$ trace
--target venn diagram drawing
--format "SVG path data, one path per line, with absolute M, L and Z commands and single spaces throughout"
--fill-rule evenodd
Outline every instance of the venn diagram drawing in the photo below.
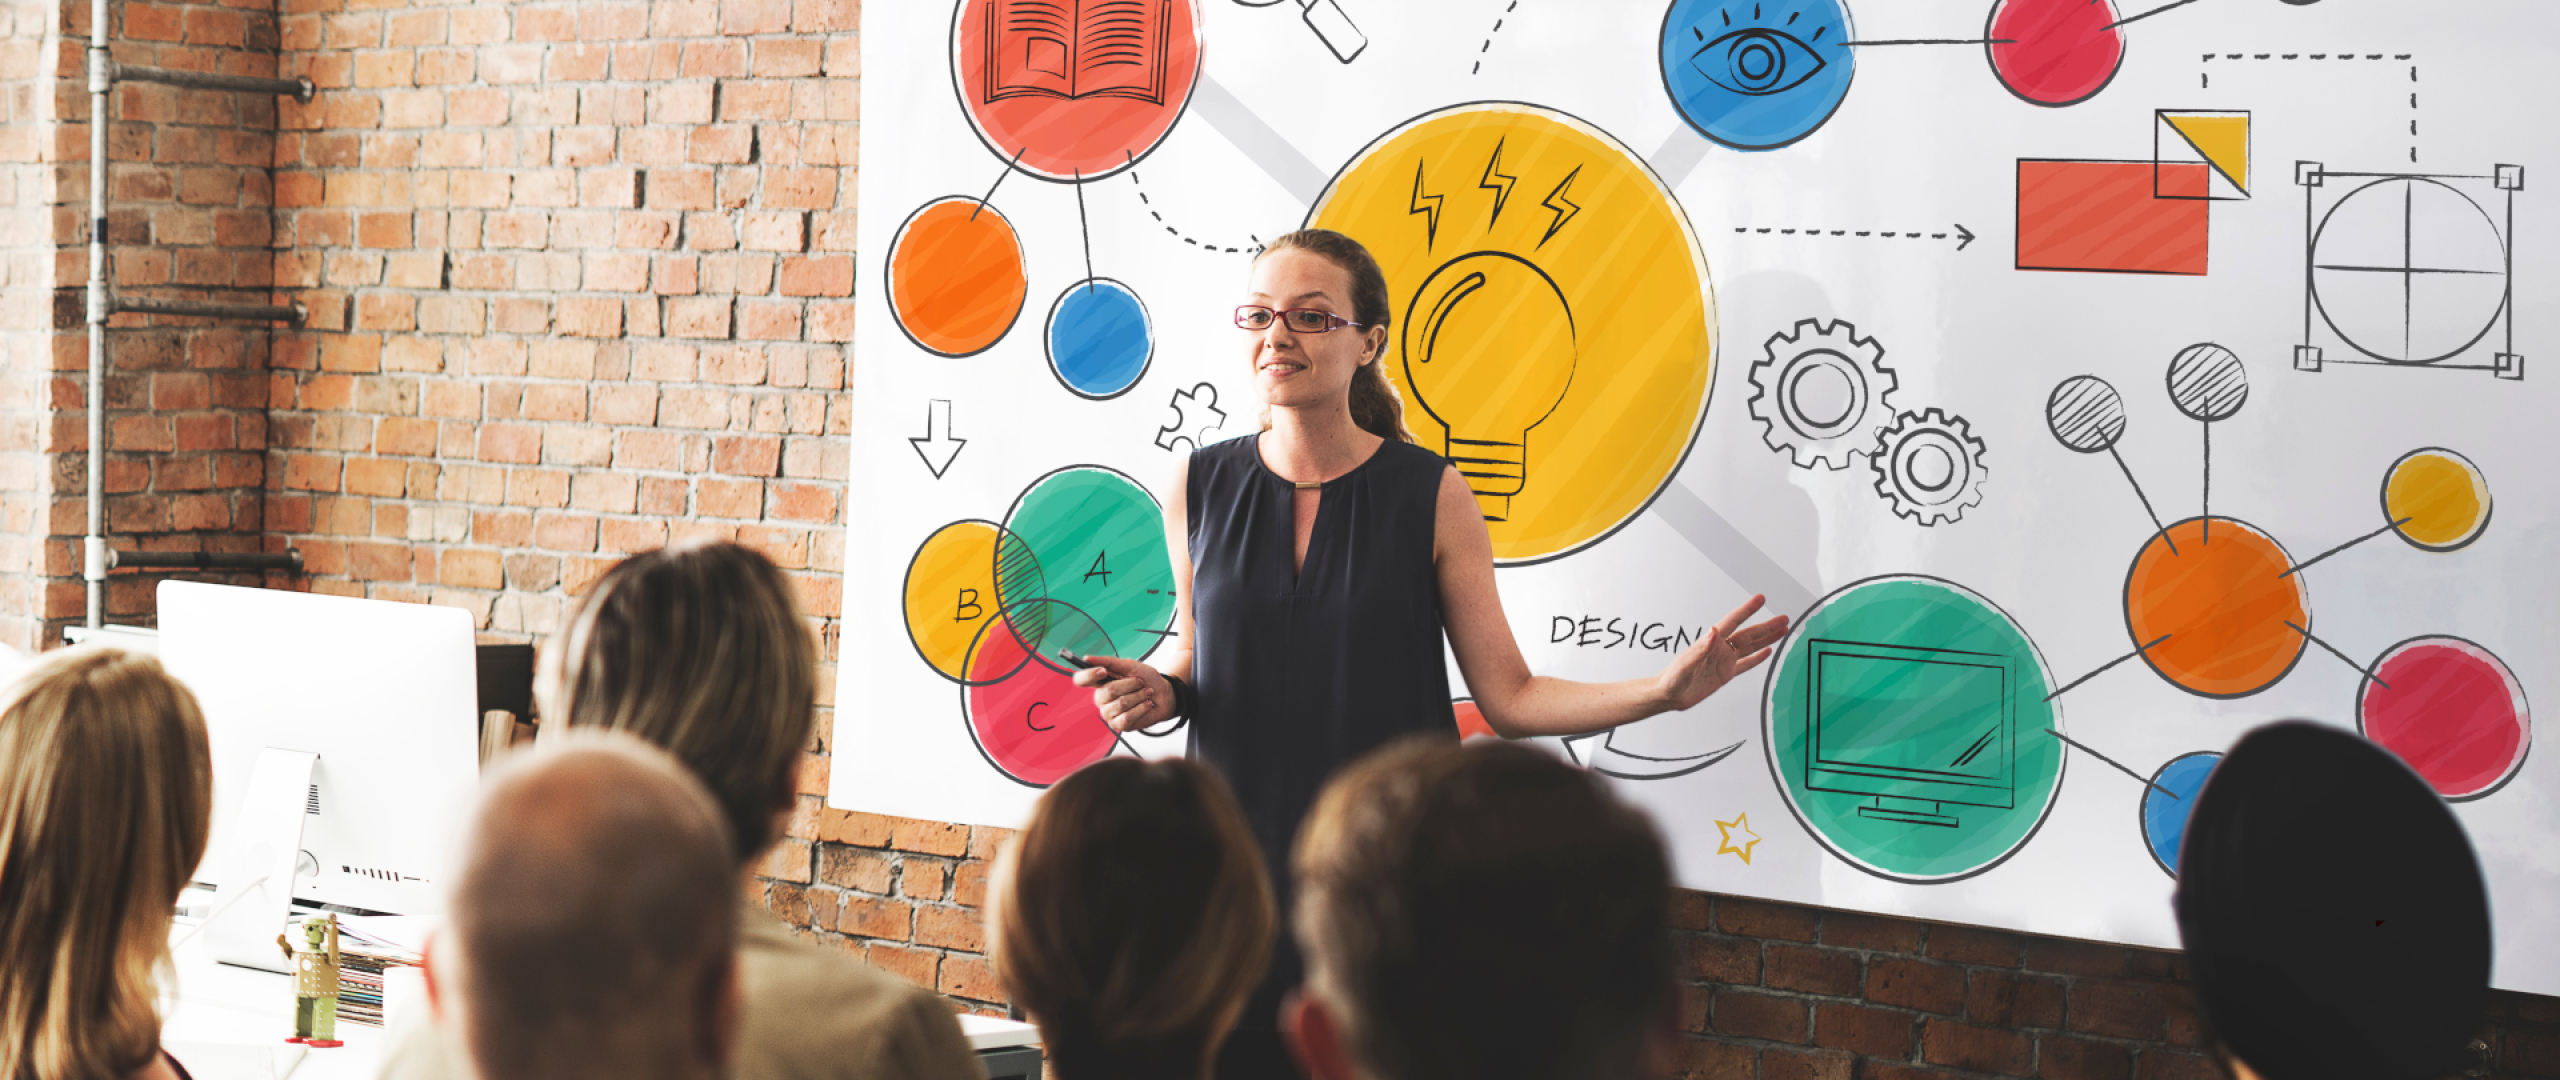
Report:
M 956 687 L 971 736 L 990 766 L 1025 786 L 1044 787 L 1115 750 L 1119 737 L 1102 721 L 1091 690 L 1073 685 L 1073 674 L 1083 666 L 1061 655 L 1145 658 L 1168 636 L 1175 608 L 1175 590 L 1158 503 L 1147 490 L 1123 473 L 1101 466 L 1071 466 L 1048 473 L 1027 486 L 1000 521 L 967 519 L 942 526 L 921 543 L 909 561 L 902 592 L 906 631 L 921 661 Z

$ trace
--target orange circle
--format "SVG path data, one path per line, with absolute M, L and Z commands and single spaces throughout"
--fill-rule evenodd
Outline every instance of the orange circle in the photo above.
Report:
M 2137 557 L 2125 586 L 2127 625 L 2146 662 L 2165 679 L 2197 695 L 2236 698 L 2260 691 L 2282 678 L 2303 655 L 2310 623 L 2307 592 L 2299 575 L 2287 575 L 2293 561 L 2275 540 L 2250 525 L 2226 518 L 2189 518 L 2154 536 Z
M 1020 239 L 1007 219 L 993 207 L 970 197 L 950 196 L 927 204 L 904 222 L 893 241 L 887 272 L 890 307 L 902 331 L 921 347 L 946 356 L 968 356 L 984 350 L 1003 338 L 1017 319 L 1028 291 Z

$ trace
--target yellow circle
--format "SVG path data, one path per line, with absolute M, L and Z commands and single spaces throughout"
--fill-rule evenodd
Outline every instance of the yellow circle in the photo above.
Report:
M 1469 481 L 1489 524 L 1497 563 L 1517 565 L 1563 556 L 1604 538 L 1644 509 L 1676 472 L 1702 424 L 1713 381 L 1714 307 L 1705 257 L 1674 198 L 1642 160 L 1601 130 L 1567 114 L 1534 106 L 1500 103 L 1457 106 L 1408 122 L 1370 145 L 1334 179 L 1306 222 L 1358 238 L 1378 259 L 1389 283 L 1394 331 L 1382 364 L 1407 404 L 1406 420 L 1424 446 L 1445 455 Z
M 2386 517 L 2409 543 L 2431 551 L 2450 551 L 2469 544 L 2484 530 L 2492 511 L 2492 498 L 2484 477 L 2476 465 L 2458 453 L 2440 448 L 2424 448 L 2402 456 L 2387 472 L 2382 497 Z
M 908 635 L 921 657 L 939 673 L 956 681 L 964 681 L 969 647 L 998 606 L 995 573 L 1000 527 L 988 521 L 967 520 L 943 526 L 924 541 L 911 560 L 904 583 L 904 613 Z

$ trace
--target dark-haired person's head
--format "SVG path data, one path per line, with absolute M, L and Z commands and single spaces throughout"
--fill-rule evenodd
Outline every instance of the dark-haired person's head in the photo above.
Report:
M 1083 768 L 1048 790 L 999 860 L 990 892 L 988 955 L 1012 998 L 1039 1026 L 1055 1074 L 1065 1080 L 1201 1080 L 1267 964 L 1276 915 L 1260 852 L 1233 794 L 1215 773 L 1190 761 L 1111 758 Z
M 767 558 L 732 542 L 678 545 L 629 557 L 604 574 L 542 651 L 536 688 L 546 737 L 576 726 L 623 730 L 669 751 L 707 785 L 723 811 L 740 862 L 752 862 L 774 843 L 796 796 L 796 774 L 811 733 L 817 689 L 815 642 L 796 607 L 788 580 Z
M 1677 1041 L 1677 999 L 1669 925 L 1669 869 L 1659 833 L 1647 816 L 1618 799 L 1594 776 L 1526 746 L 1487 740 L 1459 744 L 1417 739 L 1389 747 L 1351 766 L 1329 784 L 1302 826 L 1292 860 L 1298 898 L 1294 921 L 1309 970 L 1309 983 L 1289 1007 L 1302 1059 L 1317 1080 L 1619 1080 L 1666 1073 Z
M 2425 1080 L 2459 1071 L 2458 1055 L 2484 1017 L 2491 963 L 2489 912 L 2481 870 L 2461 826 L 2438 794 L 2400 759 L 2353 733 L 2302 721 L 2285 721 L 2250 732 L 2215 767 L 2192 809 L 2180 850 L 2176 913 L 2200 1010 L 2233 1075 L 2268 1080 Z

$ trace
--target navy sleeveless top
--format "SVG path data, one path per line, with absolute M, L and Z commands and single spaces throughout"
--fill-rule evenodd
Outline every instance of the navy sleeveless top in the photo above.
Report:
M 1190 755 L 1219 769 L 1234 789 L 1263 852 L 1285 914 L 1288 910 L 1288 856 L 1300 821 L 1331 774 L 1371 750 L 1416 732 L 1458 739 L 1444 655 L 1443 617 L 1434 562 L 1437 499 L 1448 463 L 1425 448 L 1388 438 L 1368 460 L 1324 487 L 1302 571 L 1294 567 L 1293 485 L 1262 464 L 1256 435 L 1199 448 L 1190 459 L 1186 497 L 1194 624 L 1192 680 L 1199 698 L 1189 727 Z M 1283 923 L 1269 974 L 1240 1019 L 1240 1028 L 1272 1029 L 1280 996 L 1300 981 L 1299 963 Z

